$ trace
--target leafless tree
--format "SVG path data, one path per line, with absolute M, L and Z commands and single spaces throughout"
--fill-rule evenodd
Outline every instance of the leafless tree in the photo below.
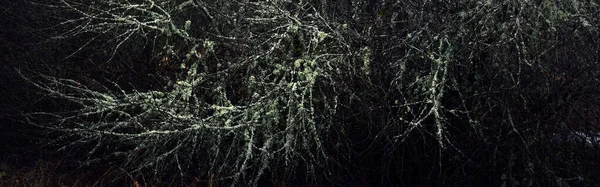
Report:
M 402 184 L 460 182 L 478 185 L 460 180 L 468 175 L 463 171 L 481 172 L 506 185 L 553 183 L 592 184 L 588 170 L 574 167 L 551 167 L 553 159 L 533 153 L 553 150 L 549 143 L 556 132 L 568 132 L 572 128 L 586 129 L 586 123 L 598 119 L 599 92 L 595 89 L 598 85 L 598 5 L 590 2 L 560 1 L 371 1 L 307 0 L 235 1 L 213 0 L 62 0 L 34 4 L 56 12 L 55 34 L 48 41 L 73 41 L 73 46 L 60 62 L 79 62 L 75 67 L 85 69 L 87 64 L 98 65 L 89 76 L 45 73 L 23 76 L 49 96 L 73 105 L 65 112 L 43 111 L 28 114 L 31 123 L 63 133 L 54 143 L 64 150 L 80 150 L 83 163 L 92 164 L 111 161 L 138 175 L 151 173 L 158 178 L 193 175 L 234 185 L 242 183 L 257 185 L 262 176 L 269 175 L 274 179 L 290 180 L 301 174 L 307 177 L 298 180 L 336 182 L 336 176 L 351 168 L 350 163 L 361 167 L 367 165 L 353 162 L 380 162 L 379 174 L 389 176 L 396 172 L 406 178 L 412 166 L 420 166 L 421 157 L 426 157 L 430 170 L 416 168 L 414 173 L 432 176 L 432 181 L 401 180 Z M 136 74 L 140 79 L 121 79 L 125 74 Z M 145 82 L 155 82 L 156 86 L 140 87 Z M 54 121 L 38 122 L 41 115 Z M 412 165 L 398 160 L 413 158 Z M 480 155 L 493 161 L 479 161 Z M 102 72 L 103 76 L 92 76 L 93 72 Z M 362 160 L 371 156 L 380 160 Z M 488 166 L 496 169 L 484 171 Z

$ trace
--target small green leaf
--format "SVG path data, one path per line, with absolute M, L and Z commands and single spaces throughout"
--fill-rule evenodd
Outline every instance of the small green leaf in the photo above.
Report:
M 297 59 L 294 63 L 295 67 L 298 68 L 302 65 L 303 60 L 301 59 Z
M 318 34 L 317 33 L 319 39 L 317 40 L 320 42 L 324 40 L 328 35 L 327 33 L 319 31 Z

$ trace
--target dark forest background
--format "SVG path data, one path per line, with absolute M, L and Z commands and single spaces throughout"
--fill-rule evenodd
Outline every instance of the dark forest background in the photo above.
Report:
M 82 185 L 86 186 L 127 185 L 316 186 L 594 186 L 600 183 L 600 50 L 600 5 L 597 1 L 511 0 L 496 1 L 392 0 L 363 1 L 351 0 L 109 0 L 13 0 L 0 3 L 0 185 Z

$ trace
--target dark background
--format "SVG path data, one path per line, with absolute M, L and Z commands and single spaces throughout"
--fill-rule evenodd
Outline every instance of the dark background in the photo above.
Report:
M 334 121 L 323 136 L 329 159 L 322 163 L 313 177 L 306 173 L 313 163 L 298 160 L 297 172 L 288 175 L 277 172 L 288 170 L 282 162 L 275 162 L 259 180 L 259 185 L 278 185 L 401 186 L 498 186 L 502 185 L 547 186 L 593 186 L 600 183 L 599 142 L 586 143 L 582 137 L 566 140 L 573 131 L 596 135 L 600 130 L 600 31 L 600 7 L 590 2 L 581 2 L 577 5 L 556 1 L 506 1 L 485 5 L 480 2 L 456 1 L 325 1 L 304 2 L 332 24 L 352 28 L 341 36 L 348 42 L 348 50 L 333 48 L 327 50 L 351 53 L 347 61 L 358 62 L 342 68 L 342 73 L 336 74 L 335 83 L 318 83 L 324 96 L 336 95 L 340 108 L 328 118 L 317 119 Z M 101 165 L 84 165 L 86 159 L 103 155 L 86 155 L 94 144 L 81 144 L 78 149 L 58 150 L 79 137 L 51 128 L 57 117 L 35 113 L 60 114 L 76 110 L 78 106 L 65 99 L 55 98 L 32 84 L 44 84 L 42 75 L 67 78 L 82 82 L 91 90 L 109 91 L 117 89 L 109 86 L 109 80 L 118 83 L 123 90 L 158 90 L 169 88 L 168 80 L 180 74 L 179 70 L 148 62 L 159 61 L 161 43 L 153 43 L 144 35 L 135 36 L 115 54 L 111 53 L 111 35 L 101 35 L 97 41 L 86 44 L 94 34 L 86 33 L 56 40 L 75 25 L 59 24 L 63 21 L 78 18 L 79 14 L 62 8 L 51 8 L 37 4 L 61 5 L 57 2 L 15 0 L 0 4 L 0 140 L 1 166 L 0 185 L 24 185 L 23 180 L 52 185 L 80 181 L 84 184 L 142 183 L 146 185 L 199 185 L 215 183 L 209 175 L 191 172 L 183 176 L 155 175 L 146 171 L 132 171 L 116 159 Z M 436 50 L 442 40 L 438 37 L 445 37 L 450 44 L 446 80 L 441 87 L 445 91 L 441 102 L 445 136 L 442 147 L 436 134 L 436 118 L 431 116 L 421 121 L 424 125 L 408 134 L 402 141 L 392 138 L 410 128 L 408 121 L 417 119 L 417 115 L 408 113 L 396 104 L 427 100 L 420 87 L 410 83 L 433 75 L 433 67 L 425 54 L 414 53 L 413 48 Z M 209 37 L 213 34 L 243 35 L 245 30 L 252 30 L 252 24 L 230 22 L 243 5 L 233 3 L 215 14 L 212 21 L 206 16 L 182 13 L 182 18 L 174 18 L 174 23 L 195 16 L 208 25 L 195 25 L 194 36 Z M 205 58 L 216 62 L 241 61 L 251 53 L 252 47 L 242 45 L 261 43 L 254 40 L 241 44 L 222 40 L 213 55 Z M 248 80 L 242 69 L 228 68 L 231 99 L 238 104 L 249 101 L 236 86 L 246 84 Z M 289 51 L 282 50 L 281 58 L 289 60 L 302 56 L 302 38 L 291 42 Z M 370 76 L 352 72 L 360 70 L 364 52 L 362 46 L 370 46 Z M 249 179 L 238 181 L 227 179 L 216 182 L 226 186 L 231 183 L 246 184 Z M 403 61 L 407 71 L 400 75 L 399 61 Z M 206 72 L 222 71 L 216 67 L 207 67 Z M 424 110 L 430 105 L 417 105 L 414 110 Z M 287 8 L 294 10 L 296 1 Z M 113 175 L 115 180 L 105 180 Z

